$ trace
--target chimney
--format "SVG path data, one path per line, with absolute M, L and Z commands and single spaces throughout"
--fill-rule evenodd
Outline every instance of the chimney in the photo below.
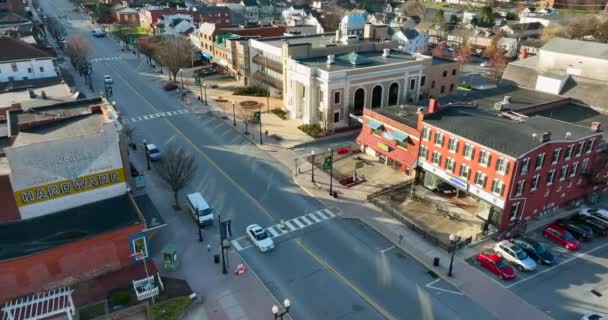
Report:
M 429 100 L 428 113 L 432 114 L 440 110 L 440 106 L 437 100 L 433 99 L 431 99 Z
M 595 132 L 601 131 L 600 130 L 601 123 L 599 122 L 592 122 L 591 125 L 590 129 Z
M 385 57 L 385 58 L 390 56 L 390 50 L 392 49 L 388 48 L 384 48 L 383 51 L 383 52 L 382 56 Z
M 334 64 L 335 60 L 335 55 L 328 55 L 327 58 L 327 64 Z
M 542 136 L 542 141 L 540 142 L 546 142 L 550 140 L 551 138 L 551 133 L 547 131 L 545 132 L 544 132 Z

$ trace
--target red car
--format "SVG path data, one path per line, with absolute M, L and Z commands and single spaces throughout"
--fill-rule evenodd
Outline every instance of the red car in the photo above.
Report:
M 544 238 L 548 238 L 569 250 L 574 251 L 581 247 L 580 242 L 574 238 L 572 234 L 565 229 L 561 227 L 554 224 L 552 224 L 544 228 L 543 233 Z
M 515 278 L 516 274 L 515 269 L 506 263 L 503 258 L 496 253 L 492 252 L 482 252 L 477 255 L 476 261 L 484 267 L 504 280 L 511 280 Z

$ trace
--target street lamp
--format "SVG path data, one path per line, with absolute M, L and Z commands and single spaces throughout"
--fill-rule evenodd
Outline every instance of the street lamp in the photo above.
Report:
M 261 146 L 263 144 L 262 137 L 262 121 L 261 116 L 262 118 L 261 109 L 261 104 L 258 104 L 259 108 L 259 135 L 260 137 L 259 142 Z
M 453 272 L 453 262 L 456 249 L 456 244 L 460 241 L 461 237 L 453 234 L 449 235 L 450 244 L 451 256 L 449 268 L 447 276 L 452 277 L 453 275 L 452 270 Z
M 183 69 L 181 67 L 179 71 L 180 72 L 181 82 L 181 88 L 184 89 L 183 73 Z
M 236 102 L 232 101 L 233 117 L 233 126 L 236 126 L 237 125 L 236 121 L 235 110 L 235 103 Z
M 197 220 L 198 228 L 199 242 L 203 242 L 202 231 L 201 214 L 201 210 L 198 209 L 198 207 L 196 208 L 197 214 Z
M 272 308 L 272 312 L 274 316 L 274 319 L 276 320 L 278 319 L 283 320 L 283 316 L 289 313 L 290 304 L 290 300 L 289 299 L 285 299 L 283 303 L 284 311 L 280 311 L 278 306 L 277 305 L 273 305 Z
M 208 105 L 207 98 L 206 90 L 207 86 L 207 84 L 206 83 L 202 83 L 204 84 L 202 85 L 204 90 L 204 104 L 207 105 Z
M 143 145 L 146 158 L 147 166 L 147 170 L 150 170 L 151 168 L 150 164 L 150 160 L 147 148 L 147 140 L 145 139 L 143 139 Z
M 312 175 L 311 182 L 315 182 L 314 174 L 315 160 L 315 152 L 313 149 L 311 152 L 312 171 Z
M 330 153 L 330 159 L 331 163 L 330 168 L 330 182 L 329 195 L 332 196 L 333 196 L 333 150 L 332 148 L 328 148 L 328 150 Z

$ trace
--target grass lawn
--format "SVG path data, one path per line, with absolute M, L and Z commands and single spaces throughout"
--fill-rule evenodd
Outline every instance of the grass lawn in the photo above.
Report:
M 79 311 L 79 319 L 84 320 L 86 320 L 94 318 L 105 314 L 105 306 L 103 302 L 102 302 L 82 308 Z
M 186 296 L 182 296 L 165 300 L 156 304 L 151 306 L 151 312 L 152 320 L 175 320 L 179 319 L 186 309 L 190 306 L 192 302 L 190 298 Z

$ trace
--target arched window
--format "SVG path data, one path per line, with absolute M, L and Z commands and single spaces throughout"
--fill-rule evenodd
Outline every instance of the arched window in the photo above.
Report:
M 396 83 L 392 83 L 389 88 L 389 94 L 388 105 L 394 105 L 398 104 L 399 85 Z
M 362 115 L 363 113 L 364 106 L 365 102 L 365 90 L 362 88 L 360 88 L 355 91 L 354 96 L 354 100 L 353 98 L 354 104 L 353 113 L 356 115 Z
M 372 109 L 374 108 L 381 107 L 382 99 L 382 88 L 381 86 L 377 86 L 373 88 L 372 93 L 372 100 L 371 105 Z

